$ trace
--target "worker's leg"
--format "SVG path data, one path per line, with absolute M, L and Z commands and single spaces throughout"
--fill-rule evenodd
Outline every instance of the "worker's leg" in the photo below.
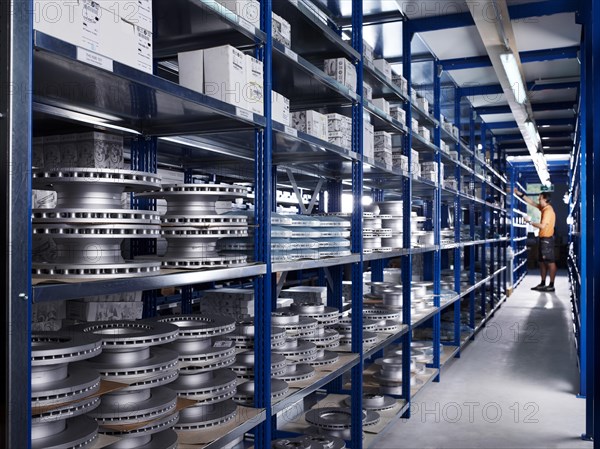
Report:
M 553 262 L 548 264 L 548 269 L 550 277 L 550 282 L 549 286 L 554 286 L 554 283 L 557 272 L 557 267 L 556 263 Z
M 539 264 L 540 268 L 541 280 L 541 284 L 544 285 L 546 280 L 547 274 L 547 264 L 543 262 L 540 262 Z

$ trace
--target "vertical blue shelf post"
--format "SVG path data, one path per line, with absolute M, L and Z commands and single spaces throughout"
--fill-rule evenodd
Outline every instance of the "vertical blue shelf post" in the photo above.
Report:
M 401 275 L 403 287 L 403 322 L 409 326 L 409 331 L 405 336 L 402 343 L 402 352 L 403 356 L 402 379 L 410 379 L 411 374 L 410 365 L 412 329 L 411 320 L 411 294 L 412 272 L 412 257 L 410 252 L 401 258 Z M 413 169 L 411 149 L 412 145 L 412 132 L 407 132 L 404 140 L 403 151 L 408 160 L 408 165 L 411 173 L 410 177 L 403 177 L 402 182 L 403 217 L 403 248 L 411 248 L 411 227 L 410 220 L 412 208 L 412 173 Z M 411 45 L 414 35 L 409 22 L 404 22 L 402 41 L 403 75 L 407 82 L 407 90 L 409 99 L 405 105 L 406 117 L 406 123 L 410 125 L 412 121 L 412 112 L 410 94 L 412 86 Z M 411 402 L 410 382 L 402 382 L 402 395 L 407 404 Z M 403 417 L 410 418 L 410 406 Z
M 455 166 L 455 178 L 457 182 L 457 194 L 454 197 L 454 238 L 456 243 L 461 243 L 462 212 L 461 205 L 461 197 L 458 192 L 462 191 L 461 167 Z M 457 151 L 459 160 L 462 152 L 461 144 L 460 144 L 462 136 L 461 113 L 462 89 L 457 87 L 455 90 L 454 109 L 454 124 L 458 129 L 459 134 L 455 149 Z M 462 254 L 463 249 L 459 247 L 454 248 L 454 282 L 455 290 L 460 296 L 461 292 Z M 462 298 L 454 303 L 454 338 L 455 346 L 461 347 L 461 308 Z M 458 351 L 456 357 L 460 358 L 460 351 Z
M 352 265 L 352 352 L 358 354 L 360 361 L 351 371 L 352 390 L 351 401 L 352 414 L 351 419 L 351 448 L 356 449 L 361 449 L 363 438 L 362 421 L 363 359 L 363 258 L 362 235 L 362 223 L 363 209 L 362 205 L 363 185 L 363 104 L 362 96 L 363 76 L 363 39 L 362 35 L 363 27 L 363 7 L 362 0 L 352 0 L 352 46 L 359 53 L 360 58 L 357 62 L 357 92 L 359 100 L 352 105 L 353 143 L 353 151 L 359 155 L 359 160 L 353 162 L 352 173 L 353 212 L 352 217 L 352 252 L 360 255 L 360 260 Z
M 266 273 L 255 280 L 255 328 L 260 329 L 255 335 L 255 357 L 258 362 L 255 368 L 255 407 L 266 410 L 267 419 L 256 428 L 255 437 L 255 447 L 267 448 L 271 445 L 273 421 L 271 410 L 271 315 L 273 304 L 271 249 L 271 217 L 274 193 L 272 182 L 272 107 L 271 103 L 272 81 L 272 0 L 261 0 L 261 27 L 266 36 L 264 47 L 257 50 L 257 55 L 264 63 L 264 114 L 267 122 L 264 130 L 255 130 L 255 223 L 257 227 L 255 231 L 255 260 L 266 264 Z
M 441 198 L 442 194 L 441 185 L 443 179 L 441 171 L 441 116 L 441 77 L 443 68 L 437 59 L 433 61 L 434 69 L 434 101 L 433 107 L 434 117 L 440 124 L 434 130 L 434 143 L 437 148 L 435 155 L 435 161 L 438 168 L 437 185 L 434 190 L 434 196 L 432 220 L 434 236 L 434 242 L 436 249 L 433 254 L 434 306 L 440 308 L 441 280 L 441 252 L 440 248 L 441 240 Z M 441 311 L 435 314 L 433 321 L 433 351 L 434 357 L 433 364 L 436 369 L 440 368 Z M 434 381 L 439 382 L 440 377 L 439 373 Z
M 475 132 L 476 114 L 473 108 L 470 106 L 469 121 L 469 148 L 472 154 L 473 165 L 475 162 Z M 469 279 L 470 285 L 475 285 L 475 263 L 477 247 L 474 244 L 469 247 L 470 254 L 469 261 Z M 470 236 L 471 241 L 475 240 L 475 231 L 476 221 L 475 202 L 471 199 L 469 202 Z M 469 295 L 469 326 L 473 332 L 475 329 L 475 290 L 472 290 Z M 471 178 L 471 183 L 474 183 L 474 174 Z M 474 333 L 472 337 L 474 339 Z

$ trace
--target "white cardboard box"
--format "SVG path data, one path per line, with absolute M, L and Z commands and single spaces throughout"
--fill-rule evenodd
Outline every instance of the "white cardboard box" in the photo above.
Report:
M 179 76 L 179 84 L 182 86 L 200 93 L 204 93 L 204 50 L 195 50 L 197 51 L 182 52 L 178 54 Z
M 373 99 L 373 104 L 378 108 L 384 112 L 384 113 L 389 115 L 390 113 L 390 105 L 388 101 L 383 98 L 375 98 L 377 99 Z
M 328 126 L 328 137 L 349 137 L 351 140 L 352 126 L 352 119 L 346 116 L 339 114 L 335 113 L 327 114 Z
M 363 100 L 367 100 L 371 101 L 373 98 L 373 88 L 368 84 L 367 83 L 363 83 Z
M 363 154 L 365 157 L 374 158 L 374 129 L 373 125 L 365 121 L 363 125 Z
M 326 116 L 313 110 L 309 110 L 307 111 L 300 111 L 292 113 L 292 127 L 298 130 L 306 133 L 325 141 L 328 141 L 328 120 Z
M 89 132 L 76 134 L 78 146 L 78 167 L 124 169 L 123 137 L 100 132 Z
M 425 98 L 419 98 L 421 97 L 417 98 L 417 106 L 421 109 L 428 113 L 429 113 L 429 103 L 427 99 Z
M 374 51 L 373 47 L 369 45 L 366 41 L 363 40 L 363 61 L 366 63 L 373 63 L 374 61 Z
M 387 80 L 388 79 L 391 83 L 392 79 L 392 68 L 390 64 L 384 59 L 377 59 L 375 60 L 374 61 L 374 66 L 384 74 Z
M 272 30 L 273 40 L 278 42 L 291 49 L 291 27 L 290 23 L 278 15 L 272 12 Z
M 280 94 L 272 90 L 272 119 L 287 126 L 290 126 L 290 102 L 287 98 Z
M 384 131 L 374 132 L 374 138 L 375 150 L 384 150 L 382 149 L 388 150 L 391 154 L 392 148 L 392 135 L 389 133 Z
M 421 135 L 425 140 L 430 141 L 431 141 L 431 133 L 429 129 L 427 127 L 423 126 L 419 126 L 419 135 Z
M 411 124 L 411 128 L 413 132 L 418 134 L 419 130 L 419 123 L 417 119 L 413 118 L 412 117 Z
M 67 319 L 83 321 L 100 321 L 123 320 L 137 320 L 142 318 L 143 306 L 143 302 L 95 302 L 67 301 Z
M 233 12 L 240 18 L 251 24 L 256 28 L 260 28 L 260 3 L 256 0 L 216 0 L 216 2 Z
M 225 45 L 218 47 L 210 48 L 204 50 L 204 60 L 211 62 L 204 65 L 204 93 L 208 96 L 245 109 L 249 109 L 243 94 L 244 87 L 246 80 L 246 61 L 245 54 L 230 45 Z
M 245 65 L 246 73 L 246 84 L 244 90 L 244 95 L 249 109 L 253 112 L 260 115 L 264 115 L 264 81 L 263 62 L 249 55 L 246 55 L 246 61 Z
M 406 111 L 400 106 L 392 106 L 394 107 L 390 107 L 390 115 L 395 119 L 404 124 L 406 123 Z
M 408 86 L 408 82 L 407 81 L 402 75 L 398 74 L 393 74 L 392 81 L 395 85 L 399 87 L 401 91 L 404 95 L 407 95 Z
M 339 58 L 335 59 L 327 59 L 324 63 L 324 72 L 335 79 L 353 92 L 356 92 L 357 88 L 357 75 L 355 66 L 348 60 L 344 58 Z

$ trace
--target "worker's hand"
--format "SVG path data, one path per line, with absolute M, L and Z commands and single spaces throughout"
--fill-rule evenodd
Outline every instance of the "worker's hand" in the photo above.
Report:
M 519 197 L 522 197 L 522 195 L 520 191 L 516 188 L 514 188 L 514 194 Z
M 532 222 L 532 218 L 528 215 L 526 215 L 525 218 L 524 217 L 526 223 L 529 224 Z

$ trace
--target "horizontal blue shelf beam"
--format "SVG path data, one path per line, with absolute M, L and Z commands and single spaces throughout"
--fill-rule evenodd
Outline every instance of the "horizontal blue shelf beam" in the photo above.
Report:
M 549 102 L 545 103 L 536 103 L 532 104 L 532 108 L 534 112 L 553 111 L 572 110 L 574 113 L 575 105 L 573 102 Z M 501 105 L 499 106 L 483 106 L 474 109 L 480 115 L 508 114 L 512 113 L 509 105 Z
M 547 119 L 545 120 L 537 120 L 536 122 L 537 126 L 575 126 L 575 119 Z M 505 129 L 518 128 L 516 121 L 503 121 L 501 122 L 486 122 L 487 128 L 500 129 Z
M 580 46 L 572 46 L 567 47 L 519 52 L 521 63 L 528 63 L 545 61 L 569 59 L 577 59 Z M 441 60 L 440 63 L 445 70 L 449 71 L 488 67 L 493 66 L 488 56 L 474 56 L 476 57 L 459 58 L 453 59 Z
M 543 145 L 543 149 L 546 150 L 546 149 L 567 148 L 571 149 L 573 144 L 572 140 L 567 140 L 564 142 L 548 141 L 544 141 Z M 526 149 L 526 146 L 524 142 L 517 142 L 513 143 L 500 143 L 500 148 L 507 150 L 516 149 Z
M 405 7 L 404 12 L 409 19 L 406 23 L 412 33 L 416 33 L 472 26 L 474 26 L 474 21 L 472 15 L 468 11 L 455 14 L 432 16 L 431 15 L 416 19 L 410 20 L 410 16 L 418 11 L 412 11 Z M 509 14 L 511 19 L 516 20 L 572 12 L 576 12 L 578 8 L 578 2 L 571 0 L 546 0 L 546 1 L 509 6 Z M 419 4 L 415 2 L 413 8 L 419 8 Z M 442 11 L 437 11 L 438 14 Z
M 556 139 L 565 140 L 567 139 L 571 141 L 573 140 L 571 136 L 566 134 L 563 132 L 549 132 L 542 129 L 540 131 L 540 135 L 542 138 L 547 137 L 551 139 Z M 499 143 L 509 141 L 520 140 L 524 139 L 523 138 L 522 134 L 518 133 L 513 134 L 508 134 L 500 135 L 496 136 L 496 142 Z
M 457 94 L 463 97 L 468 96 L 498 95 L 503 93 L 502 85 L 497 84 L 486 85 L 463 87 L 457 89 Z M 566 82 L 554 83 L 536 84 L 536 81 L 527 83 L 527 87 L 529 91 L 554 90 L 569 89 L 578 88 L 580 83 L 578 82 Z

